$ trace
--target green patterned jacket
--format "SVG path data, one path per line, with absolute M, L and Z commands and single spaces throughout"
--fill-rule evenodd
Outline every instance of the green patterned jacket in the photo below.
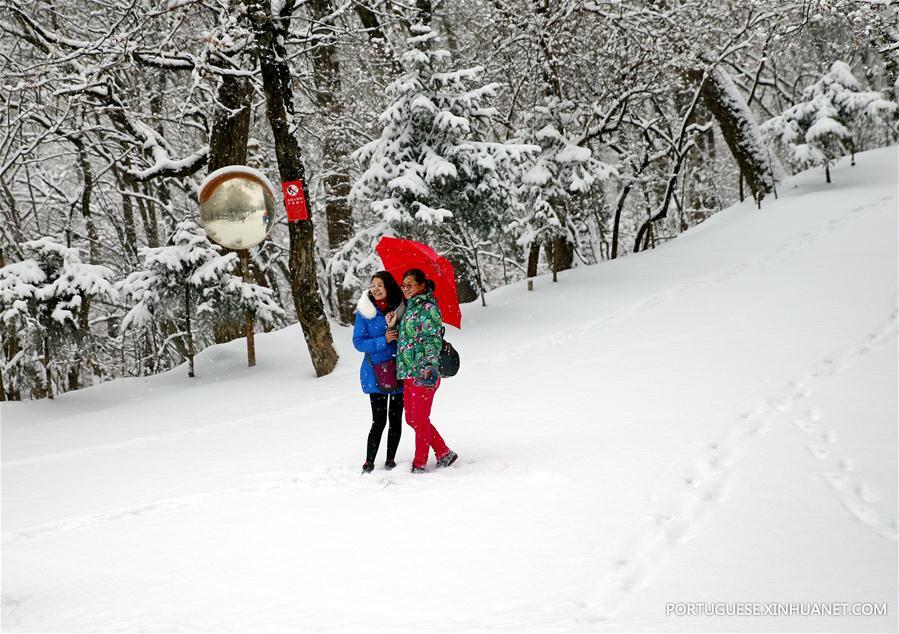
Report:
M 398 328 L 397 377 L 401 379 L 422 379 L 425 369 L 430 368 L 439 375 L 439 356 L 442 346 L 442 319 L 438 305 L 432 293 L 429 291 L 413 297 L 407 301 L 406 309 Z

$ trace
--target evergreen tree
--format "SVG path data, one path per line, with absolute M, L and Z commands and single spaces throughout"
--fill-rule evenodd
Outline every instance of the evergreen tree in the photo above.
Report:
M 572 102 L 547 96 L 543 105 L 524 115 L 521 141 L 539 146 L 540 152 L 524 165 L 520 179 L 521 183 L 520 196 L 526 210 L 524 215 L 512 221 L 508 228 L 516 233 L 520 246 L 527 246 L 553 243 L 571 245 L 578 244 L 573 215 L 575 211 L 569 203 L 573 197 L 587 193 L 601 181 L 616 173 L 613 167 L 597 159 L 592 150 L 579 144 L 567 130 L 578 121 L 577 107 Z
M 820 79 L 802 92 L 804 100 L 763 124 L 762 130 L 768 139 L 793 167 L 797 170 L 819 165 L 825 165 L 826 182 L 831 183 L 829 167 L 831 162 L 848 152 L 854 154 L 860 147 L 860 140 L 874 129 L 885 127 L 887 117 L 896 111 L 897 103 L 886 100 L 878 91 L 864 91 L 846 62 L 836 61 Z
M 26 259 L 0 267 L 0 318 L 4 332 L 15 338 L 15 345 L 6 349 L 3 371 L 4 380 L 9 381 L 11 394 L 29 390 L 33 396 L 53 398 L 54 377 L 67 376 L 67 390 L 80 388 L 82 366 L 86 361 L 89 369 L 93 343 L 90 336 L 89 312 L 93 301 L 112 301 L 117 297 L 112 282 L 113 272 L 105 266 L 82 263 L 79 249 L 66 247 L 49 236 L 21 243 Z
M 480 66 L 450 71 L 450 53 L 434 46 L 437 36 L 430 27 L 419 23 L 412 27 L 413 36 L 408 38 L 409 50 L 402 55 L 407 72 L 387 88 L 390 105 L 378 118 L 382 128 L 380 136 L 356 151 L 353 156 L 365 169 L 351 190 L 351 202 L 371 211 L 382 223 L 379 228 L 383 233 L 396 232 L 415 239 L 438 242 L 463 269 L 472 263 L 479 243 L 500 231 L 514 203 L 513 168 L 525 155 L 538 149 L 532 146 L 489 141 L 491 120 L 497 113 L 487 102 L 497 94 L 498 83 L 475 86 L 484 69 Z M 366 233 L 375 240 L 379 239 L 367 228 Z M 345 273 L 353 267 L 342 266 Z
M 172 341 L 189 361 L 189 376 L 194 377 L 195 340 L 192 321 L 207 331 L 220 321 L 233 321 L 242 318 L 245 310 L 264 323 L 274 323 L 285 315 L 277 304 L 270 289 L 246 281 L 232 273 L 238 261 L 238 255 L 232 251 L 222 256 L 220 247 L 210 242 L 204 230 L 191 221 L 182 221 L 177 226 L 167 246 L 141 249 L 142 269 L 131 274 L 120 284 L 120 288 L 132 307 L 122 321 L 122 331 L 132 327 L 151 331 L 155 328 L 167 335 L 156 355 L 158 360 Z

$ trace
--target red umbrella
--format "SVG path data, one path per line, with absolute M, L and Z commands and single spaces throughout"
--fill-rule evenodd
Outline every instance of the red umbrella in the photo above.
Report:
M 403 273 L 412 268 L 421 269 L 436 285 L 435 295 L 444 323 L 461 328 L 461 316 L 453 267 L 449 261 L 439 255 L 431 248 L 426 245 L 409 240 L 386 237 L 381 238 L 376 248 L 386 270 L 392 274 L 395 279 L 401 282 Z

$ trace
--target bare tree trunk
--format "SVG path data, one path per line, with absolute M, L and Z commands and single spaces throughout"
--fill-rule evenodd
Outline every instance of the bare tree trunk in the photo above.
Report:
M 307 4 L 311 17 L 313 43 L 311 56 L 316 88 L 314 92 L 316 103 L 326 122 L 330 122 L 325 128 L 321 151 L 323 176 L 322 181 L 325 192 L 325 208 L 329 248 L 333 251 L 344 245 L 354 232 L 352 213 L 348 198 L 351 186 L 350 177 L 345 168 L 351 150 L 342 125 L 343 105 L 337 96 L 341 93 L 340 65 L 335 44 L 333 16 L 335 9 L 333 0 L 309 0 Z M 341 324 L 350 324 L 353 319 L 353 290 L 344 288 L 339 282 L 336 286 L 338 314 Z
M 8 336 L 3 326 L 3 320 L 0 318 L 0 353 L 4 362 L 8 362 L 15 355 L 9 353 L 17 348 L 17 342 L 15 342 L 15 334 L 11 332 Z M 0 401 L 14 400 L 11 393 L 8 398 L 2 372 L 5 363 L 0 363 Z M 0 247 L 0 269 L 6 265 L 4 253 L 2 247 Z
M 50 359 L 49 338 L 46 332 L 43 337 L 43 358 L 45 385 L 45 396 L 52 400 L 54 397 L 52 386 L 52 376 L 50 366 Z
M 8 187 L 4 179 L 0 177 L 0 194 L 2 194 L 5 203 L 2 207 L 3 212 L 6 216 L 4 223 L 4 227 L 9 229 L 13 235 L 9 235 L 9 246 L 15 250 L 17 244 L 26 240 L 23 233 L 21 216 L 16 199 Z M 27 168 L 26 170 L 26 179 L 31 187 L 30 179 L 27 175 Z M 37 224 L 37 229 L 40 234 L 40 226 Z
M 618 254 L 619 239 L 620 231 L 620 221 L 624 205 L 631 188 L 631 184 L 629 183 L 623 187 L 619 194 L 614 215 L 612 237 L 610 259 L 616 259 Z
M 143 218 L 149 247 L 158 247 L 171 235 L 175 223 L 170 217 L 169 205 L 172 199 L 165 179 L 161 179 L 156 186 L 158 187 L 158 198 L 162 207 L 161 211 L 163 218 L 164 232 L 163 239 L 160 241 L 159 228 L 159 220 L 155 203 L 149 203 L 147 210 L 147 216 Z M 158 73 L 159 85 L 150 100 L 150 108 L 151 112 L 158 123 L 156 129 L 160 136 L 165 137 L 164 123 L 165 119 L 164 106 L 164 97 L 166 93 L 166 86 L 168 79 L 168 71 L 164 69 Z
M 564 237 L 557 236 L 553 238 L 552 255 L 553 282 L 557 281 L 557 272 L 571 269 L 574 258 L 574 246 Z
M 73 143 L 77 148 L 79 160 L 79 165 L 83 179 L 83 187 L 81 197 L 81 211 L 85 222 L 89 244 L 88 248 L 89 260 L 90 264 L 97 264 L 99 260 L 98 252 L 99 238 L 91 213 L 91 200 L 94 183 L 93 173 L 83 140 L 79 137 L 73 137 Z
M 78 328 L 75 334 L 76 345 L 82 353 L 77 358 L 73 364 L 69 369 L 68 376 L 68 391 L 80 389 L 82 384 L 81 377 L 82 366 L 86 368 L 90 371 L 92 368 L 92 341 L 89 318 L 91 303 L 90 299 L 84 299 L 78 311 Z
M 429 26 L 431 25 L 433 12 L 431 0 L 416 0 L 415 5 L 418 14 L 418 18 L 425 24 Z
M 246 161 L 251 114 L 252 87 L 247 78 L 223 75 L 217 94 L 217 102 L 221 105 L 216 107 L 212 128 L 210 133 L 208 167 L 210 173 L 222 167 L 230 165 L 244 165 Z
M 164 239 L 160 239 L 158 232 L 158 216 L 155 216 L 157 228 L 157 240 L 159 245 L 167 241 L 169 237 L 173 234 L 177 221 L 173 216 L 171 205 L 172 198 L 167 184 L 163 179 L 157 183 L 158 191 L 158 199 L 161 204 L 161 210 L 163 227 L 164 231 L 163 235 Z
M 472 302 L 478 299 L 479 294 L 475 283 L 473 283 L 470 264 L 465 259 L 458 254 L 448 257 L 454 269 L 457 287 L 457 293 L 460 304 Z
M 638 253 L 641 249 L 641 244 L 649 244 L 643 242 L 646 232 L 650 230 L 653 223 L 666 217 L 672 199 L 674 195 L 678 176 L 687 154 L 687 150 L 684 150 L 689 122 L 692 120 L 701 95 L 704 90 L 706 82 L 703 74 L 680 124 L 680 130 L 676 140 L 676 144 L 673 148 L 676 158 L 673 166 L 669 173 L 668 180 L 661 202 L 655 214 L 650 213 L 650 217 L 640 226 L 635 239 L 633 251 Z
M 271 13 L 271 0 L 245 0 L 248 16 L 252 24 L 266 97 L 268 118 L 273 134 L 281 182 L 301 180 L 308 195 L 301 150 L 292 130 L 293 108 L 290 70 L 283 44 L 286 39 L 286 27 L 280 19 L 281 26 L 277 33 Z M 336 365 L 338 358 L 317 284 L 313 227 L 310 213 L 310 219 L 289 223 L 289 261 L 290 283 L 296 310 L 317 376 L 329 374 Z M 283 16 L 289 16 L 293 6 L 292 0 L 288 0 L 283 9 Z
M 557 272 L 555 268 L 555 240 L 554 238 L 544 242 L 544 252 L 547 263 L 552 273 L 552 281 L 557 283 Z
M 223 75 L 217 94 L 217 105 L 210 134 L 208 168 L 209 173 L 230 165 L 242 165 L 246 163 L 247 149 L 251 119 L 251 108 L 252 86 L 246 78 Z M 213 329 L 213 338 L 216 343 L 224 343 L 247 335 L 246 319 L 236 319 L 218 322 Z M 223 247 L 223 254 L 233 251 Z M 243 262 L 243 251 L 238 251 Z
M 461 225 L 452 230 L 459 232 L 455 239 L 460 245 L 458 249 L 458 259 L 451 259 L 456 274 L 457 292 L 461 303 L 468 303 L 480 297 L 483 306 L 486 306 L 485 290 L 478 252 L 477 239 L 472 237 Z
M 370 40 L 381 52 L 384 58 L 390 64 L 390 74 L 395 77 L 399 76 L 403 72 L 403 68 L 396 53 L 389 40 L 383 26 L 379 20 L 377 14 L 373 11 L 368 2 L 360 1 L 355 2 L 355 10 L 367 33 Z
M 760 199 L 772 191 L 782 171 L 776 160 L 768 156 L 757 125 L 749 107 L 730 77 L 722 68 L 718 67 L 708 72 L 697 70 L 687 73 L 693 80 L 702 83 L 702 95 L 706 106 L 716 119 L 723 135 L 754 197 Z M 701 81 L 705 73 L 705 82 Z
M 152 248 L 160 246 L 158 227 L 158 218 L 156 213 L 155 202 L 151 201 L 144 202 L 143 198 L 138 197 L 137 202 L 140 213 L 147 245 Z M 135 183 L 134 191 L 139 191 Z M 150 186 L 147 186 L 149 191 Z
M 128 193 L 132 188 L 129 180 L 117 166 L 113 166 L 113 170 L 117 180 L 121 192 L 124 227 L 123 251 L 130 262 L 135 264 L 138 260 L 138 255 L 137 251 L 138 245 L 134 215 L 134 203 L 131 196 Z
M 482 306 L 486 308 L 486 290 L 483 281 L 483 276 L 481 270 L 477 247 L 475 245 L 474 254 L 476 279 L 480 295 Z
M 637 177 L 645 170 L 649 163 L 650 153 L 648 150 L 644 155 L 639 167 L 631 163 L 634 170 L 633 178 L 629 179 L 627 183 L 622 189 L 616 202 L 616 206 L 613 224 L 613 229 L 610 259 L 616 259 L 618 254 L 618 248 L 620 240 L 620 222 L 624 206 L 627 198 Z
M 187 353 L 189 365 L 189 370 L 188 374 L 189 378 L 193 378 L 195 376 L 194 367 L 194 343 L 191 328 L 190 311 L 191 313 L 190 296 L 190 288 L 189 284 L 185 284 L 185 323 L 186 333 Z
M 540 241 L 536 240 L 530 244 L 529 250 L 526 275 L 528 282 L 527 286 L 529 291 L 533 291 L 534 289 L 533 281 L 537 274 L 539 261 L 540 245 Z

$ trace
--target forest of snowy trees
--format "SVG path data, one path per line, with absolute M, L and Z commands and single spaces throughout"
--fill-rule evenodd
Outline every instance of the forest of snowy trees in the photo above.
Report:
M 660 244 L 741 198 L 754 198 L 762 210 L 784 174 L 819 165 L 823 184 L 834 158 L 896 142 L 899 87 L 899 11 L 890 0 L 670 0 L 0 0 L 0 211 L 0 399 L 41 398 L 113 378 L 163 372 L 208 345 L 244 336 L 244 313 L 252 312 L 258 329 L 300 322 L 318 375 L 328 374 L 337 362 L 329 322 L 349 323 L 357 296 L 378 264 L 373 245 L 385 234 L 428 242 L 455 264 L 461 301 L 484 301 L 485 291 L 514 281 L 624 256 Z M 237 256 L 211 244 L 198 224 L 197 188 L 207 173 L 229 164 L 247 164 L 277 182 L 303 180 L 312 211 L 310 220 L 288 223 L 282 214 L 268 239 L 250 251 L 252 281 L 241 279 Z

